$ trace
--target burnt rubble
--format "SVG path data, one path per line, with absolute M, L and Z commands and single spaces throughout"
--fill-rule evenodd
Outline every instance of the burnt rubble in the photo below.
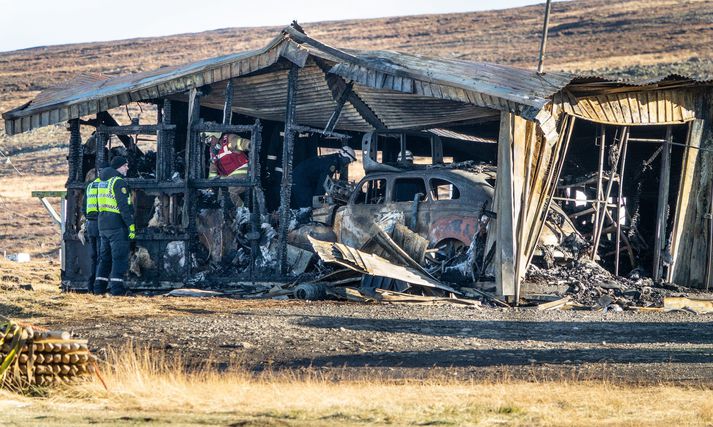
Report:
M 690 291 L 672 284 L 656 286 L 650 278 L 635 274 L 630 278 L 613 275 L 595 262 L 582 259 L 547 268 L 542 268 L 532 265 L 526 274 L 525 289 L 535 289 L 539 286 L 556 287 L 560 289 L 552 294 L 561 297 L 568 297 L 573 301 L 585 307 L 618 311 L 640 307 L 662 307 L 664 297 L 671 296 L 678 296 Z

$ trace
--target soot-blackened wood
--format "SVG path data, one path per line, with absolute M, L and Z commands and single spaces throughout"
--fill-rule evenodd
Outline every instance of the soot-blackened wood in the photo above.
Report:
M 109 127 L 119 127 L 120 125 L 111 115 L 111 114 L 105 111 L 97 112 L 97 124 Z M 132 139 L 126 134 L 118 133 L 117 136 L 122 143 L 126 148 L 131 148 L 135 145 Z M 137 154 L 142 155 L 140 149 Z M 151 133 L 156 132 L 155 131 L 149 132 Z M 134 133 L 140 133 L 139 131 Z
M 232 115 L 233 93 L 233 80 L 228 80 L 228 82 L 225 91 L 225 101 L 223 113 L 223 119 L 222 123 L 225 125 L 231 125 Z
M 166 125 L 162 124 L 150 125 L 141 125 L 109 126 L 100 125 L 98 128 L 100 131 L 115 135 L 121 139 L 122 136 L 129 137 L 126 135 L 154 135 L 159 131 L 164 129 L 169 130 L 173 130 L 177 127 L 174 125 Z
M 157 143 L 157 151 L 158 155 L 157 164 L 157 179 L 161 181 L 170 179 L 176 166 L 174 160 L 175 154 L 174 139 L 175 127 L 170 129 L 172 117 L 172 102 L 166 98 L 163 103 L 161 120 L 160 124 L 162 126 L 157 133 L 158 138 Z
M 357 111 L 366 122 L 376 129 L 386 129 L 387 127 L 369 106 L 352 90 L 347 93 L 347 99 L 350 103 Z M 324 74 L 325 79 L 332 94 L 333 99 L 338 102 L 348 85 L 342 77 L 328 73 L 331 67 L 322 60 L 315 58 L 315 61 Z
M 336 102 L 337 104 L 324 130 L 325 132 L 329 132 L 333 131 L 340 117 L 342 110 L 352 91 L 353 87 L 353 82 L 349 82 L 343 89 L 340 94 Z
M 285 121 L 282 161 L 282 165 L 283 171 L 281 184 L 279 218 L 280 222 L 278 247 L 279 253 L 279 266 L 281 275 L 287 274 L 287 236 L 290 208 L 292 177 L 292 167 L 294 148 L 294 132 L 296 104 L 299 67 L 293 64 L 288 75 L 287 99 Z
M 69 165 L 68 183 L 75 182 L 79 182 L 83 181 L 82 170 L 82 161 L 81 142 L 80 125 L 78 119 L 69 120 L 70 132 L 70 140 L 68 157 Z
M 102 132 L 97 131 L 95 134 L 96 155 L 95 156 L 95 169 L 98 173 L 101 169 L 107 163 L 106 154 L 105 147 L 108 137 L 108 135 Z

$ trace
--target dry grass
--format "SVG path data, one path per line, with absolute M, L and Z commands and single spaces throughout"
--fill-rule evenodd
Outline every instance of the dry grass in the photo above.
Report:
M 500 382 L 468 382 L 439 379 L 420 381 L 344 380 L 336 382 L 324 379 L 317 373 L 300 376 L 272 373 L 252 375 L 238 368 L 220 372 L 209 368 L 187 371 L 180 360 L 166 358 L 160 353 L 125 348 L 111 353 L 103 369 L 108 391 L 97 380 L 62 389 L 41 391 L 41 397 L 31 397 L 5 392 L 1 394 L 0 421 L 7 423 L 52 425 L 113 424 L 147 421 L 177 424 L 244 425 L 440 425 L 710 425 L 713 421 L 712 393 L 708 389 L 665 386 L 630 387 L 600 382 L 584 383 L 551 382 L 531 383 L 504 380 Z

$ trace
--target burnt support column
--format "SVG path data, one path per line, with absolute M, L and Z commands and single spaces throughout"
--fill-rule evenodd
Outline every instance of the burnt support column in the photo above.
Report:
M 161 119 L 159 123 L 159 129 L 157 136 L 157 145 L 156 176 L 157 180 L 162 181 L 169 180 L 173 171 L 174 159 L 174 145 L 173 130 L 168 130 L 160 125 L 171 125 L 171 101 L 165 99 L 163 105 Z
M 106 158 L 106 152 L 105 147 L 107 140 L 108 135 L 104 133 L 97 130 L 95 134 L 96 153 L 95 158 L 95 168 L 97 172 L 102 168 L 104 164 L 108 162 L 109 159 Z
M 289 219 L 292 181 L 292 167 L 294 148 L 294 131 L 292 128 L 295 122 L 297 86 L 299 67 L 293 64 L 289 72 L 288 79 L 287 99 L 284 134 L 282 161 L 282 166 L 283 172 L 281 185 L 279 217 L 279 266 L 281 274 L 287 274 L 287 236 Z
M 334 129 L 338 121 L 344 106 L 349 97 L 352 93 L 353 87 L 353 82 L 350 81 L 343 89 L 336 101 L 337 104 L 324 130 L 326 132 L 332 132 Z
M 82 172 L 82 157 L 81 144 L 80 125 L 78 119 L 69 120 L 70 132 L 69 155 L 68 153 L 69 164 L 68 183 L 77 182 L 81 182 L 83 179 Z
M 233 80 L 228 80 L 228 82 L 225 91 L 225 101 L 223 115 L 223 125 L 230 125 L 232 120 L 232 115 L 233 93 Z
M 201 92 L 195 88 L 191 88 L 189 95 L 186 147 L 185 154 L 184 200 L 182 220 L 188 239 L 185 243 L 185 268 L 186 275 L 191 275 L 191 270 L 193 247 L 194 244 L 200 244 L 195 238 L 197 209 L 196 190 L 189 187 L 191 181 L 197 178 L 198 174 L 200 157 L 198 151 L 200 144 L 198 140 L 198 133 L 194 130 L 194 126 L 199 122 L 200 110 L 200 100 Z

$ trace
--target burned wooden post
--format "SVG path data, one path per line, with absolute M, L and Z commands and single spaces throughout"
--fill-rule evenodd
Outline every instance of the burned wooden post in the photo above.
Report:
M 670 173 L 670 160 L 672 136 L 672 131 L 671 126 L 667 126 L 666 131 L 666 137 L 663 143 L 663 149 L 661 155 L 661 163 L 657 211 L 656 230 L 654 246 L 653 276 L 654 282 L 658 283 L 662 277 L 662 252 L 665 248 L 669 189 Z
M 496 199 L 494 203 L 497 214 L 495 235 L 496 249 L 494 265 L 496 270 L 496 283 L 498 295 L 514 296 L 519 282 L 516 270 L 516 261 L 517 245 L 516 232 L 517 222 L 516 215 L 520 208 L 519 203 L 519 198 L 514 169 L 514 145 L 517 138 L 514 121 L 515 115 L 506 111 L 501 113 L 498 147 L 498 172 L 495 195 Z
M 225 91 L 225 99 L 223 113 L 223 118 L 222 123 L 225 125 L 230 125 L 232 120 L 232 116 L 233 94 L 234 90 L 233 89 L 233 79 L 228 80 Z
M 191 180 L 198 178 L 198 171 L 196 163 L 200 160 L 197 151 L 199 146 L 198 135 L 194 128 L 199 121 L 200 111 L 200 100 L 201 92 L 195 87 L 190 90 L 189 95 L 187 129 L 186 145 L 184 162 L 185 166 L 184 177 L 184 195 L 183 218 L 183 226 L 186 231 L 188 238 L 184 247 L 186 260 L 184 268 L 188 276 L 191 272 L 191 262 L 193 251 L 192 245 L 196 244 L 194 237 L 196 232 L 196 223 L 197 209 L 196 190 L 190 187 Z
M 98 127 L 95 136 L 95 144 L 96 148 L 95 161 L 95 168 L 98 173 L 108 160 L 105 157 L 106 154 L 105 147 L 107 141 L 108 135 L 105 134 L 99 131 Z
M 333 131 L 338 121 L 341 114 L 343 108 L 346 102 L 349 98 L 352 93 L 353 87 L 353 82 L 350 81 L 342 90 L 336 102 L 337 104 L 324 130 L 325 132 L 329 132 Z
M 297 65 L 293 64 L 288 75 L 288 83 L 282 158 L 282 166 L 283 170 L 281 183 L 279 219 L 280 222 L 278 248 L 279 252 L 279 266 L 281 274 L 287 274 L 287 236 L 290 210 L 292 178 L 292 167 L 294 148 L 294 131 L 296 106 L 297 88 L 297 84 L 299 69 Z
M 75 182 L 79 182 L 83 181 L 82 172 L 82 155 L 81 144 L 80 125 L 78 119 L 69 120 L 70 134 L 70 140 L 68 157 L 69 163 L 68 183 Z

